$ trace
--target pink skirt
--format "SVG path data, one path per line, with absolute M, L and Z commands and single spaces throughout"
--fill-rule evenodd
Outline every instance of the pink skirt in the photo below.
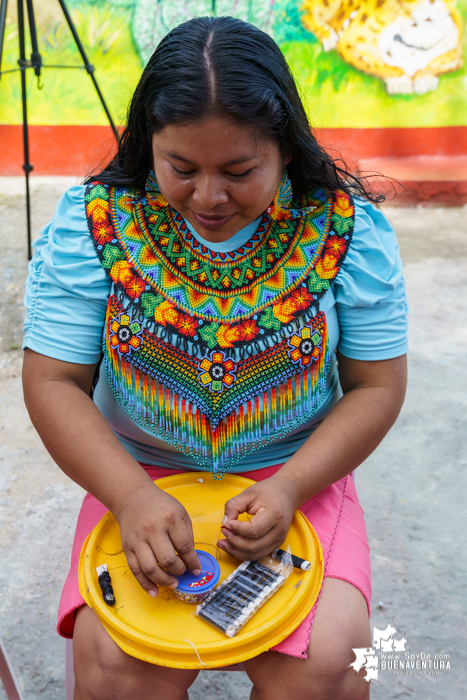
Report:
M 348 475 L 325 489 L 302 506 L 301 510 L 313 526 L 322 545 L 325 566 L 324 577 L 338 578 L 355 586 L 364 595 L 370 617 L 371 577 L 369 549 L 363 511 L 359 502 L 353 478 Z M 57 631 L 63 637 L 72 638 L 76 610 L 85 603 L 79 592 L 78 573 L 79 556 L 86 537 L 107 511 L 104 505 L 88 493 L 84 499 L 78 518 L 71 558 L 71 567 L 63 589 L 59 607 Z M 315 614 L 321 592 L 308 616 L 292 634 L 272 649 L 299 658 L 306 658 Z M 153 481 L 185 471 L 142 465 Z M 273 475 L 282 465 L 271 467 L 239 474 L 255 481 L 260 481 Z

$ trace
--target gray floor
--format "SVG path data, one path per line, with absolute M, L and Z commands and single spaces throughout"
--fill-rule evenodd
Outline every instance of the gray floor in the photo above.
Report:
M 406 404 L 394 429 L 376 452 L 358 471 L 358 490 L 365 513 L 371 549 L 373 572 L 372 625 L 384 629 L 390 621 L 406 637 L 409 653 L 449 654 L 451 669 L 436 675 L 397 676 L 391 671 L 380 671 L 378 680 L 372 683 L 372 700 L 392 700 L 412 697 L 427 700 L 464 700 L 467 695 L 467 587 L 465 546 L 466 518 L 466 416 L 467 373 L 464 365 L 467 347 L 467 209 L 390 209 L 385 210 L 397 229 L 404 262 L 410 308 L 410 382 Z M 0 280 L 0 510 L 0 630 L 27 700 L 64 698 L 64 642 L 54 631 L 57 605 L 68 564 L 74 526 L 82 491 L 60 472 L 45 452 L 25 412 L 20 387 L 22 292 L 26 271 L 25 217 L 22 179 L 0 177 L 0 243 L 3 261 Z M 190 692 L 191 700 L 242 700 L 248 698 L 250 684 L 245 675 L 203 671 Z M 33 188 L 34 234 L 51 217 L 58 195 L 75 180 L 65 178 L 35 178 Z M 0 687 L 0 700 L 6 696 Z

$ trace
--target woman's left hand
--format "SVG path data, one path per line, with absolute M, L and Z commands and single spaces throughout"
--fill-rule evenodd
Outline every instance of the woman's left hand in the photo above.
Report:
M 273 550 L 283 544 L 291 524 L 296 509 L 301 505 L 296 487 L 288 480 L 277 474 L 270 478 L 252 485 L 240 494 L 229 500 L 225 505 L 225 516 L 221 529 L 225 539 L 219 540 L 218 546 L 235 558 L 243 560 L 247 559 L 254 560 L 270 554 Z M 253 516 L 249 521 L 239 521 L 238 517 L 242 512 Z

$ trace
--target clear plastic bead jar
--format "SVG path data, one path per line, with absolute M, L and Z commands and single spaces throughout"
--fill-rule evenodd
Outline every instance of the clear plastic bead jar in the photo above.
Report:
M 220 568 L 218 563 L 214 557 L 208 553 L 200 550 L 196 550 L 202 569 L 200 576 L 195 576 L 187 570 L 182 576 L 176 576 L 179 582 L 178 587 L 172 590 L 177 598 L 183 602 L 196 605 L 202 602 L 208 596 L 218 583 L 220 576 Z

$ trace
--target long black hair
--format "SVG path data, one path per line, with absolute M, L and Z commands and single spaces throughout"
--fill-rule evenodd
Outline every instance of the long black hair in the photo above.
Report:
M 210 114 L 228 115 L 237 120 L 254 126 L 261 133 L 275 139 L 284 154 L 292 154 L 292 159 L 287 168 L 295 197 L 299 197 L 314 188 L 343 189 L 350 194 L 362 196 L 374 202 L 382 201 L 385 197 L 373 193 L 367 184 L 367 179 L 352 174 L 341 158 L 335 159 L 317 142 L 310 125 L 293 77 L 283 54 L 270 36 L 253 25 L 232 17 L 199 17 L 180 24 L 162 39 L 143 72 L 130 104 L 126 126 L 122 134 L 117 153 L 105 168 L 87 180 L 96 179 L 107 184 L 142 188 L 153 165 L 151 136 L 169 124 L 194 122 Z

